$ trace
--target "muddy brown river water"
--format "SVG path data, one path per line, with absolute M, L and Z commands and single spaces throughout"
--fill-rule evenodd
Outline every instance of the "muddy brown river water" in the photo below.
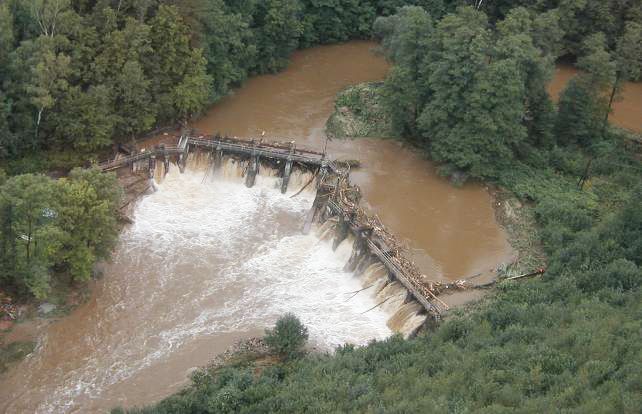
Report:
M 187 383 L 186 373 L 193 367 L 202 365 L 239 339 L 259 335 L 284 312 L 294 311 L 310 329 L 312 344 L 328 351 L 341 342 L 363 344 L 373 338 L 384 338 L 391 334 L 385 308 L 365 313 L 377 300 L 365 294 L 346 301 L 346 293 L 361 289 L 362 283 L 342 269 L 350 253 L 350 245 L 342 244 L 335 252 L 315 235 L 302 236 L 299 228 L 314 196 L 309 190 L 294 198 L 289 197 L 305 182 L 305 176 L 294 179 L 286 196 L 274 190 L 274 177 L 258 177 L 256 186 L 247 190 L 230 170 L 204 180 L 204 170 L 193 164 L 184 175 L 173 168 L 156 192 L 139 201 L 134 214 L 135 223 L 124 230 L 112 261 L 105 266 L 103 277 L 94 284 L 91 299 L 63 318 L 49 325 L 39 337 L 37 350 L 0 379 L 0 410 L 8 413 L 41 412 L 101 412 L 117 405 L 129 407 L 159 400 Z M 419 267 L 433 279 L 454 279 L 484 271 L 511 259 L 513 253 L 501 228 L 495 223 L 491 197 L 483 186 L 471 183 L 457 189 L 436 175 L 432 165 L 417 154 L 392 140 L 363 139 L 328 142 L 330 157 L 360 159 L 364 167 L 351 173 L 352 180 L 363 188 L 364 204 L 406 243 Z M 349 84 L 382 79 L 389 68 L 384 59 L 371 53 L 374 43 L 352 42 L 296 52 L 288 69 L 281 73 L 253 78 L 232 95 L 219 102 L 194 126 L 207 133 L 220 132 L 241 137 L 265 137 L 293 140 L 300 146 L 323 149 L 323 126 L 332 109 L 336 93 Z

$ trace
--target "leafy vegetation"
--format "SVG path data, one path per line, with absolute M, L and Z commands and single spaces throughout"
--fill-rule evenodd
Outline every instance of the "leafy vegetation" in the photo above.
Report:
M 308 338 L 308 333 L 307 329 L 295 315 L 288 313 L 278 319 L 274 328 L 266 330 L 265 341 L 271 352 L 289 359 L 299 355 Z
M 347 2 L 310 0 L 191 0 L 168 2 L 157 0 L 84 1 L 68 0 L 9 0 L 0 5 L 0 160 L 4 159 L 11 173 L 42 171 L 43 167 L 68 167 L 67 163 L 58 164 L 59 159 L 52 157 L 46 164 L 39 163 L 42 149 L 52 152 L 70 149 L 85 156 L 116 141 L 128 140 L 155 127 L 183 122 L 202 111 L 207 105 L 225 95 L 251 75 L 278 71 L 286 66 L 290 55 L 296 48 L 357 38 L 370 38 L 372 23 L 377 15 L 394 12 L 396 6 L 423 1 L 379 0 L 352 0 Z M 16 158 L 35 158 L 35 162 L 14 164 Z
M 348 87 L 338 94 L 335 103 L 335 110 L 326 123 L 325 133 L 331 138 L 364 137 L 375 137 L 382 138 L 395 136 L 392 130 L 389 113 L 384 106 L 381 91 L 383 83 L 366 83 Z
M 476 133 L 503 161 L 507 156 L 505 145 L 518 145 L 524 138 L 523 127 L 516 129 L 507 143 L 491 142 L 485 135 L 512 127 L 522 106 L 528 110 L 545 104 L 539 86 L 548 74 L 542 70 L 546 59 L 563 54 L 586 56 L 586 43 L 599 33 L 607 53 L 618 51 L 612 59 L 612 99 L 617 99 L 619 87 L 625 80 L 639 78 L 638 60 L 642 19 L 640 0 L 596 2 L 577 0 L 538 1 L 512 0 L 481 2 L 486 13 L 469 9 L 454 14 L 459 5 L 479 3 L 471 0 L 243 0 L 187 0 L 167 2 L 156 0 L 83 1 L 71 0 L 9 0 L 0 5 L 0 159 L 7 161 L 26 156 L 39 158 L 41 150 L 55 151 L 69 148 L 86 155 L 117 141 L 127 140 L 154 127 L 187 120 L 243 82 L 250 75 L 282 70 L 295 48 L 372 36 L 375 17 L 393 14 L 402 6 L 417 6 L 378 24 L 377 33 L 385 27 L 397 27 L 397 35 L 389 37 L 397 64 L 389 85 L 415 102 L 402 102 L 396 118 L 401 129 L 409 135 L 433 135 L 455 121 L 466 135 L 475 121 L 461 122 L 461 108 L 445 118 L 430 110 L 417 122 L 425 106 L 454 105 L 460 98 L 463 105 L 478 105 L 477 97 L 493 88 L 504 91 L 496 98 L 507 108 L 496 116 L 484 117 L 484 108 L 475 109 L 489 124 Z M 458 75 L 468 77 L 463 90 L 441 90 Z M 14 171 L 12 162 L 10 172 L 35 172 L 44 165 L 23 163 Z M 443 61 L 458 59 L 457 70 L 444 72 Z M 445 159 L 446 155 L 436 136 L 433 152 Z M 470 18 L 470 31 L 458 27 L 458 21 Z M 497 24 L 499 31 L 491 33 L 487 23 Z M 408 27 L 393 23 L 399 19 L 407 19 Z M 56 157 L 43 167 L 58 166 Z M 431 98 L 421 91 L 434 91 L 435 99 Z M 514 6 L 527 7 L 517 14 Z M 462 160 L 456 160 L 458 165 L 470 166 Z M 489 163 L 481 159 L 472 166 Z M 525 103 L 519 99 L 526 94 L 529 100 Z M 438 28 L 436 22 L 447 15 Z M 531 65 L 526 72 L 519 66 Z
M 5 180 L 0 187 L 0 282 L 3 287 L 23 296 L 28 294 L 40 299 L 46 298 L 50 291 L 53 277 L 70 279 L 74 281 L 86 281 L 91 277 L 93 265 L 97 260 L 107 258 L 118 236 L 117 213 L 122 192 L 113 174 L 104 174 L 96 169 L 84 170 L 75 168 L 67 178 L 55 180 L 43 175 L 31 174 L 18 175 Z
M 609 49 L 605 34 L 597 33 L 585 38 L 578 64 L 583 74 L 572 81 L 562 95 L 557 120 L 546 87 L 553 70 L 553 65 L 563 49 L 563 32 L 558 9 L 553 9 L 541 14 L 519 7 L 507 12 L 505 18 L 490 25 L 486 14 L 469 7 L 460 8 L 439 20 L 434 19 L 426 10 L 418 7 L 405 7 L 397 15 L 377 19 L 374 30 L 383 40 L 383 48 L 395 66 L 385 83 L 384 94 L 395 130 L 428 150 L 433 159 L 442 162 L 449 171 L 462 171 L 472 176 L 496 178 L 530 150 L 547 149 L 556 144 L 565 145 L 573 143 L 588 147 L 603 139 L 607 133 L 608 116 L 623 79 L 629 80 L 638 78 L 642 65 L 641 56 L 642 27 L 634 21 L 627 22 L 615 49 Z
M 547 412 L 553 407 L 564 412 L 603 412 L 638 413 L 642 405 L 642 390 L 639 333 L 642 328 L 640 284 L 642 280 L 642 213 L 638 207 L 642 191 L 638 171 L 628 171 L 636 162 L 627 153 L 613 150 L 622 156 L 615 165 L 627 166 L 621 172 L 610 168 L 605 162 L 583 191 L 578 190 L 576 176 L 550 167 L 543 171 L 522 165 L 504 177 L 506 185 L 512 185 L 523 200 L 532 200 L 542 232 L 542 242 L 549 257 L 549 267 L 544 277 L 524 282 L 501 282 L 495 294 L 471 310 L 452 315 L 434 331 L 410 340 L 395 337 L 360 348 L 345 345 L 331 355 L 312 354 L 271 367 L 256 375 L 251 366 L 234 366 L 201 377 L 188 388 L 151 407 L 128 411 L 133 413 L 318 412 Z M 631 182 L 638 184 L 631 192 Z
M 554 408 L 566 412 L 640 412 L 642 401 L 641 329 L 642 194 L 640 160 L 626 148 L 618 132 L 608 127 L 609 112 L 625 81 L 641 78 L 642 3 L 638 0 L 593 2 L 581 0 L 504 0 L 488 2 L 457 0 L 226 0 L 142 1 L 8 0 L 0 4 L 0 155 L 13 173 L 34 172 L 55 164 L 68 166 L 116 140 L 127 140 L 156 126 L 185 121 L 252 75 L 281 70 L 295 48 L 372 36 L 375 32 L 394 66 L 384 85 L 384 102 L 396 132 L 422 147 L 449 172 L 457 171 L 495 181 L 514 192 L 522 201 L 532 204 L 550 266 L 542 280 L 500 284 L 497 293 L 470 312 L 455 314 L 433 332 L 408 341 L 396 337 L 361 348 L 342 346 L 332 355 L 311 355 L 289 360 L 257 373 L 247 366 L 224 367 L 213 375 L 195 375 L 192 386 L 152 407 L 132 412 L 435 412 L 547 412 Z M 114 176 L 78 170 L 58 181 L 36 173 L 0 178 L 0 282 L 16 292 L 45 298 L 58 277 L 81 282 L 91 276 L 92 263 L 107 255 L 116 238 L 116 207 L 120 196 Z M 545 91 L 556 58 L 570 54 L 584 73 L 569 83 L 556 109 Z M 273 350 L 288 355 L 299 347 L 306 329 L 291 320 L 270 334 Z M 54 154 L 71 147 L 76 154 L 44 156 L 43 151 Z

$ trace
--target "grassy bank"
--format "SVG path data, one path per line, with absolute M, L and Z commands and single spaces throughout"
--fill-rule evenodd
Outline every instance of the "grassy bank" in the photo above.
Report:
M 393 132 L 390 117 L 384 107 L 381 91 L 383 85 L 380 81 L 350 86 L 339 93 L 336 98 L 334 110 L 326 123 L 326 134 L 331 138 L 350 138 L 363 137 L 386 138 L 399 137 Z

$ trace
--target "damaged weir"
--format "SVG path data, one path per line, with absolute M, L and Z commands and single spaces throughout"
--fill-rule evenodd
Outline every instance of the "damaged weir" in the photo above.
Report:
M 403 248 L 394 236 L 388 232 L 378 218 L 370 216 L 359 206 L 361 195 L 359 188 L 349 182 L 350 166 L 327 160 L 325 154 L 296 148 L 293 142 L 281 143 L 277 142 L 267 143 L 262 140 L 243 140 L 225 137 L 197 135 L 193 133 L 181 135 L 176 146 L 158 146 L 151 150 L 111 160 L 99 166 L 106 172 L 130 167 L 132 171 L 146 174 L 150 181 L 161 182 L 173 164 L 183 172 L 187 163 L 205 166 L 205 176 L 216 173 L 225 176 L 240 177 L 247 187 L 253 187 L 258 177 L 272 177 L 278 181 L 278 189 L 283 193 L 298 189 L 291 197 L 306 189 L 315 192 L 314 202 L 304 221 L 303 232 L 307 233 L 316 228 L 320 239 L 331 240 L 333 250 L 342 250 L 347 260 L 344 270 L 359 278 L 363 289 L 349 293 L 348 301 L 356 295 L 369 294 L 375 298 L 376 304 L 372 309 L 380 307 L 390 315 L 388 327 L 407 336 L 412 336 L 420 329 L 439 320 L 442 311 L 449 308 L 437 297 L 441 292 L 468 287 L 460 282 L 446 284 L 432 281 L 420 272 L 415 264 L 405 257 Z

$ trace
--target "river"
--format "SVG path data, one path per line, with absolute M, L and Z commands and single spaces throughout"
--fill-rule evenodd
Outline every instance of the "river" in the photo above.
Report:
M 610 123 L 637 133 L 642 133 L 642 82 L 626 82 L 623 86 L 619 98 L 615 100 L 612 106 L 612 112 L 609 117 Z M 554 75 L 548 89 L 553 99 L 557 100 L 563 89 L 569 80 L 578 73 L 578 70 L 568 63 L 557 64 Z
M 303 177 L 290 183 L 291 194 L 282 195 L 273 189 L 273 177 L 260 177 L 253 189 L 246 189 L 231 171 L 204 180 L 204 170 L 194 165 L 183 175 L 173 168 L 154 194 L 144 197 L 135 208 L 134 224 L 123 230 L 112 261 L 105 266 L 103 277 L 94 283 L 90 300 L 65 317 L 49 325 L 39 337 L 37 350 L 0 379 L 0 408 L 8 413 L 37 412 L 97 412 L 119 405 L 130 407 L 156 401 L 185 385 L 188 369 L 205 363 L 239 339 L 259 335 L 284 312 L 294 311 L 310 329 L 312 344 L 327 351 L 343 341 L 362 345 L 373 338 L 384 338 L 391 333 L 385 308 L 362 313 L 376 303 L 376 298 L 361 294 L 346 302 L 346 293 L 360 289 L 360 281 L 342 270 L 351 248 L 345 243 L 336 252 L 314 235 L 302 236 L 299 226 L 314 197 L 311 191 L 289 198 L 303 184 Z M 458 189 L 436 175 L 432 165 L 416 153 L 392 140 L 360 139 L 328 142 L 330 157 L 360 159 L 364 167 L 351 173 L 352 181 L 362 186 L 363 204 L 405 242 L 422 271 L 435 280 L 450 280 L 484 271 L 511 259 L 514 254 L 494 217 L 491 197 L 485 187 L 471 182 Z M 289 67 L 281 73 L 256 77 L 217 104 L 193 126 L 205 132 L 221 132 L 242 137 L 256 137 L 265 131 L 266 138 L 296 140 L 298 146 L 323 149 L 323 126 L 331 111 L 336 93 L 349 84 L 382 79 L 389 68 L 384 59 L 372 53 L 373 42 L 351 42 L 296 52 Z

